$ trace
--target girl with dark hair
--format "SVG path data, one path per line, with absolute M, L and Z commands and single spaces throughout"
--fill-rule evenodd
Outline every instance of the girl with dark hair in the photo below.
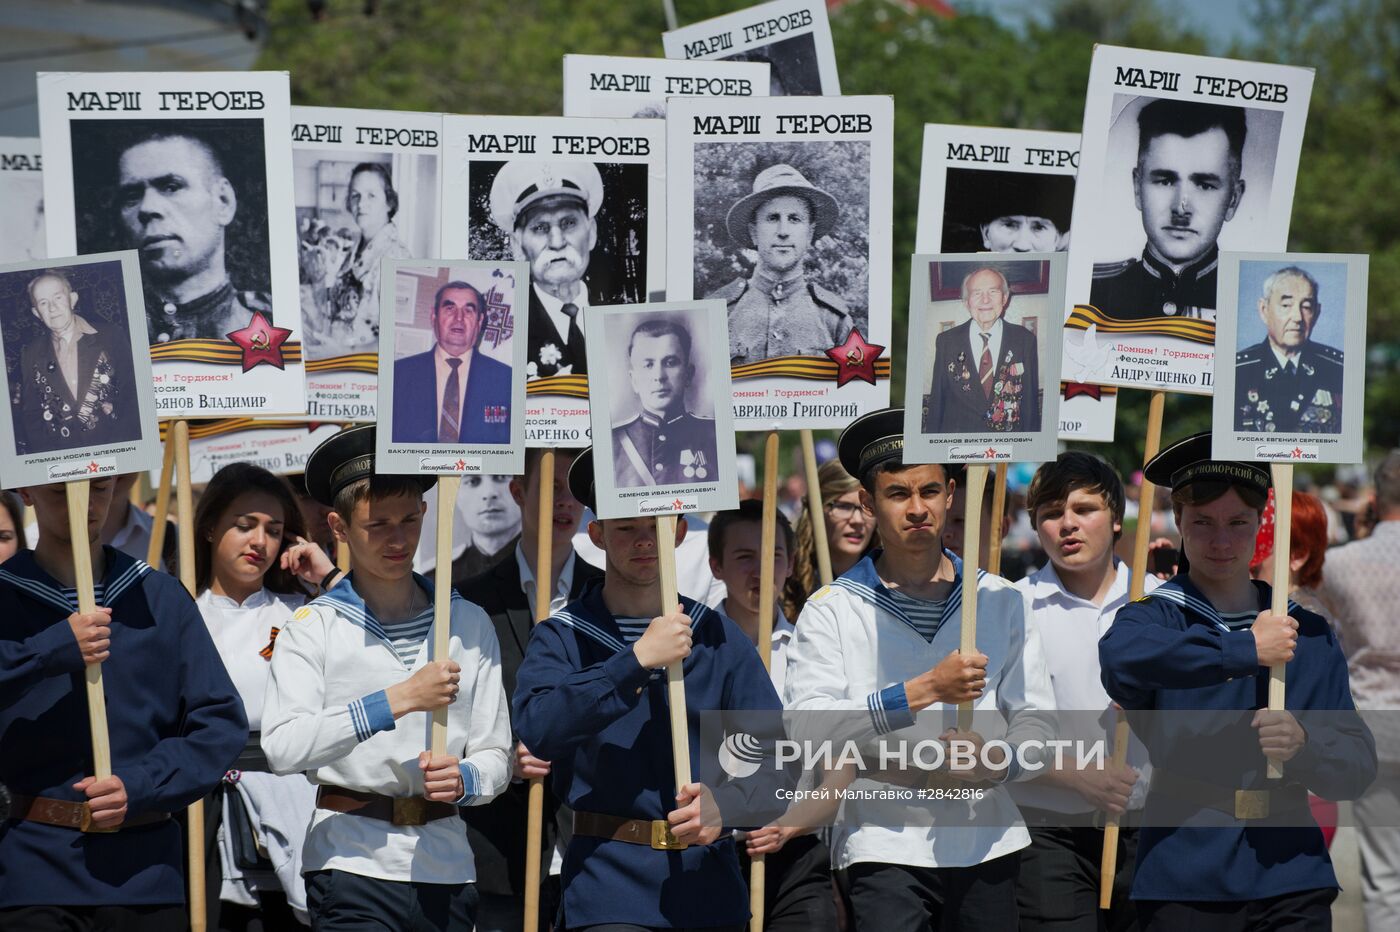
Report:
M 0 564 L 20 550 L 27 549 L 24 530 L 23 505 L 15 493 L 8 491 L 0 491 L 0 503 L 4 504 L 0 512 Z
M 330 329 L 325 342 L 337 348 L 339 353 L 378 350 L 380 272 L 382 259 L 412 258 L 411 252 L 402 240 L 394 220 L 399 208 L 399 196 L 393 184 L 389 167 L 380 163 L 364 162 L 354 167 L 347 187 L 345 209 L 359 230 L 360 239 L 353 251 L 347 254 L 330 296 Z
M 201 498 L 195 516 L 197 605 L 248 714 L 250 743 L 211 801 L 207 876 L 222 887 L 209 891 L 210 929 L 297 928 L 293 913 L 305 914 L 305 893 L 300 874 L 300 845 L 314 808 L 314 790 L 303 775 L 271 775 L 259 743 L 264 695 L 275 638 L 319 583 L 328 583 L 337 572 L 322 548 L 306 539 L 306 528 L 293 491 L 285 480 L 251 463 L 234 463 L 215 473 Z M 241 829 L 253 825 L 255 837 Z

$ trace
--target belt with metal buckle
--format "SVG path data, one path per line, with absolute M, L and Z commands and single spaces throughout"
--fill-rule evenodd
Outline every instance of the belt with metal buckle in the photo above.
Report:
M 654 820 L 634 819 L 604 814 L 575 811 L 573 817 L 573 830 L 576 835 L 597 837 L 650 847 L 655 850 L 673 851 L 687 848 L 688 844 L 677 839 L 671 830 L 669 823 L 665 819 Z
M 408 797 L 393 797 L 350 789 L 333 785 L 323 785 L 318 788 L 317 808 L 385 821 L 397 826 L 421 826 L 440 819 L 456 816 L 458 811 L 457 807 L 449 803 L 430 801 L 420 796 Z
M 1261 820 L 1308 808 L 1306 789 L 1299 783 L 1286 784 L 1275 789 L 1235 789 L 1213 785 L 1202 781 L 1165 771 L 1160 768 L 1154 771 L 1151 789 L 1153 794 L 1159 793 L 1177 802 L 1184 802 L 1226 813 L 1240 820 Z
M 84 833 L 107 833 L 154 824 L 168 820 L 170 814 L 162 812 L 148 812 L 126 818 L 117 828 L 99 828 L 93 824 L 89 802 L 71 801 L 14 794 L 11 803 L 10 819 L 28 821 L 77 830 Z

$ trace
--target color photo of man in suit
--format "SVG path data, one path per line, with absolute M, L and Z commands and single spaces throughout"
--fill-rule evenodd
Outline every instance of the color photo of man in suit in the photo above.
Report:
M 930 394 L 924 398 L 923 431 L 933 433 L 1033 432 L 1041 429 L 1037 340 L 1033 332 L 1004 319 L 1012 298 L 1009 282 L 997 268 L 985 267 L 973 271 L 962 281 L 961 298 L 971 319 L 939 334 L 936 339 L 933 379 Z
M 514 161 L 506 163 L 495 176 L 489 197 L 493 221 L 509 236 L 515 259 L 529 262 L 531 278 L 528 331 L 527 378 L 587 374 L 587 365 L 584 347 L 584 310 L 592 301 L 586 276 L 598 234 L 596 216 L 604 198 L 603 182 L 595 165 L 587 162 L 549 163 Z
M 476 351 L 485 321 L 485 302 L 479 291 L 468 283 L 454 280 L 442 285 L 436 293 L 431 317 L 436 343 L 431 350 L 395 361 L 392 436 L 393 443 L 504 444 L 510 443 L 511 367 Z

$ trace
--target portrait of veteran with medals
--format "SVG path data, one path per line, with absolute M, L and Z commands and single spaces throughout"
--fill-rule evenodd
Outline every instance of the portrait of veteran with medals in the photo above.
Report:
M 931 393 L 924 398 L 923 432 L 930 433 L 1033 432 L 1041 429 L 1037 337 L 1028 329 L 1004 319 L 1012 298 L 1009 282 L 997 268 L 983 266 L 963 278 L 960 295 L 971 319 L 937 335 Z
M 629 339 L 627 350 L 629 375 L 641 412 L 612 431 L 615 480 L 618 487 L 666 486 L 698 481 L 715 481 L 718 477 L 715 420 L 699 417 L 686 410 L 685 398 L 695 372 L 691 359 L 692 337 L 684 325 L 676 321 L 652 319 L 637 325 Z
M 1236 354 L 1235 430 L 1292 433 L 1341 433 L 1344 352 L 1310 339 L 1322 309 L 1316 278 L 1297 266 L 1288 266 L 1273 273 L 1264 282 L 1258 304 L 1259 315 L 1267 330 L 1266 338 Z
M 596 217 L 604 197 L 603 181 L 595 165 L 588 162 L 548 163 L 511 160 L 500 169 L 493 182 L 489 200 L 492 220 L 509 237 L 515 259 L 529 262 L 531 282 L 528 325 L 527 378 L 587 374 L 584 334 L 584 308 L 602 301 L 585 278 L 597 237 Z
M 753 192 L 737 201 L 728 212 L 725 225 L 733 244 L 756 251 L 758 261 L 749 279 L 737 278 L 708 296 L 725 301 L 728 309 L 731 365 L 736 365 L 784 356 L 823 356 L 826 350 L 843 343 L 854 325 L 843 299 L 806 278 L 805 260 L 812 244 L 832 230 L 840 214 L 835 197 L 810 183 L 799 171 L 789 165 L 777 164 L 760 171 L 753 181 Z

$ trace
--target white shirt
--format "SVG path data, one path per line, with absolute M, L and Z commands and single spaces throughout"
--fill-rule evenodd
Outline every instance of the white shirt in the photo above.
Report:
M 1291 353 L 1285 351 L 1281 351 L 1271 340 L 1268 345 L 1271 351 L 1281 367 L 1286 368 L 1289 362 L 1297 363 L 1300 358 L 1300 351 L 1294 351 Z
M 571 320 L 568 315 L 563 312 L 564 303 L 572 303 L 579 309 L 575 319 L 581 333 L 584 332 L 585 322 L 584 310 L 588 307 L 588 294 L 586 285 L 581 279 L 578 283 L 578 294 L 569 302 L 563 301 L 546 292 L 537 285 L 531 284 L 535 294 L 561 338 L 567 343 Z
M 568 603 L 573 581 L 576 554 L 571 551 L 562 568 L 559 579 L 550 601 L 550 611 L 551 615 L 563 608 Z M 529 605 L 532 619 L 537 617 L 535 604 L 536 592 L 536 581 L 525 557 L 522 543 L 518 541 L 514 549 L 514 553 L 521 580 L 521 586 Z
M 971 352 L 972 368 L 975 372 L 980 366 L 980 362 L 983 349 L 982 331 L 977 322 L 973 320 L 969 329 L 969 337 Z M 990 349 L 993 373 L 996 370 L 1000 347 L 1004 331 L 1003 318 L 998 318 L 989 332 L 989 339 L 986 346 Z
M 78 356 L 77 345 L 79 338 L 85 335 L 95 334 L 96 330 L 81 317 L 75 314 L 72 318 L 72 324 L 64 335 L 52 333 L 50 337 L 53 351 L 62 375 L 72 397 L 81 404 L 82 400 L 79 396 L 78 374 Z
M 782 698 L 786 679 L 788 646 L 796 629 L 794 625 L 786 618 L 780 607 L 775 606 L 775 615 L 770 644 L 769 665 L 769 674 L 778 696 Z M 733 620 L 732 616 L 727 612 L 727 599 L 716 608 L 721 614 Z
M 196 603 L 225 666 L 243 702 L 251 730 L 261 730 L 263 705 L 270 668 L 271 651 L 266 658 L 260 652 L 273 643 L 272 629 L 282 630 L 291 620 L 294 610 L 305 602 L 305 597 L 277 594 L 263 587 L 240 604 L 231 599 L 206 590 L 197 597 Z
M 452 368 L 448 363 L 449 355 L 440 344 L 435 344 L 434 357 L 436 380 L 437 416 L 436 421 L 440 422 L 446 398 L 445 392 Z M 459 357 L 462 363 L 458 368 L 458 387 L 457 408 L 460 426 L 468 375 L 473 357 L 473 351 L 469 350 Z
M 1112 732 L 1115 718 L 1110 699 L 1102 684 L 1098 642 L 1114 621 L 1118 610 L 1129 603 L 1130 570 L 1115 558 L 1115 577 L 1101 607 L 1066 590 L 1051 561 L 1015 585 L 1031 599 L 1031 623 L 1037 630 L 1057 710 L 1061 712 L 1057 737 L 1097 740 Z M 1037 781 L 1015 784 L 1011 790 L 1019 805 L 1065 813 L 1086 813 L 1094 807 L 1075 791 Z M 1129 745 L 1128 764 L 1140 770 L 1140 777 L 1129 801 L 1129 808 L 1142 808 L 1150 772 L 1146 749 L 1134 735 Z M 1145 581 L 1145 593 L 1154 590 L 1161 582 L 1149 573 Z

